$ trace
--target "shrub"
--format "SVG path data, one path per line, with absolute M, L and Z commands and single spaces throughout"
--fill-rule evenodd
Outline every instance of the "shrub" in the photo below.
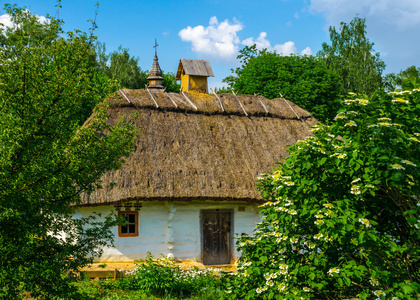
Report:
M 243 236 L 238 239 L 238 249 L 243 252 L 238 265 L 238 273 L 228 278 L 227 293 L 234 299 L 418 299 L 420 291 L 420 260 L 419 233 L 420 179 L 420 89 L 411 91 L 395 92 L 368 99 L 357 98 L 355 94 L 344 102 L 344 109 L 339 112 L 332 126 L 317 126 L 312 129 L 313 135 L 299 142 L 290 148 L 290 157 L 284 161 L 270 174 L 260 177 L 259 186 L 266 202 L 261 208 L 262 220 L 257 226 L 254 236 Z
M 133 271 L 127 271 L 126 273 L 133 276 L 118 280 L 115 287 L 128 290 L 136 290 L 140 289 L 157 296 L 162 296 L 167 295 L 179 297 L 184 297 L 213 290 L 214 293 L 220 286 L 221 282 L 220 277 L 216 274 L 216 270 L 210 269 L 201 270 L 196 267 L 188 270 L 183 270 L 171 259 L 162 256 L 156 261 L 149 252 L 145 260 L 140 260 Z

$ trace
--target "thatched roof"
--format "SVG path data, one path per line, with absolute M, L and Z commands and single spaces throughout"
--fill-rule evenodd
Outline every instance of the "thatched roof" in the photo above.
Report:
M 219 100 L 216 96 L 192 92 L 182 94 L 158 92 L 152 92 L 154 100 L 146 90 L 125 90 L 110 99 L 110 122 L 114 122 L 121 116 L 137 113 L 139 116 L 136 122 L 140 133 L 137 139 L 135 152 L 127 159 L 127 163 L 119 170 L 105 174 L 102 178 L 104 188 L 82 197 L 83 205 L 95 205 L 130 200 L 231 200 L 262 201 L 256 186 L 256 179 L 259 174 L 270 171 L 278 161 L 287 156 L 287 146 L 309 135 L 309 127 L 317 123 L 312 115 L 289 101 L 280 98 L 271 100 L 261 97 L 247 95 L 219 94 Z M 111 181 L 117 184 L 110 186 Z

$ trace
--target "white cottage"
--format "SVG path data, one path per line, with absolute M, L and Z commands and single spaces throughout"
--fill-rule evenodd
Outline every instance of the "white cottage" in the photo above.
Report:
M 84 203 L 76 208 L 76 215 L 85 216 L 97 211 L 105 215 L 114 211 L 128 219 L 128 225 L 115 228 L 115 247 L 105 249 L 104 254 L 96 261 L 129 261 L 144 258 L 149 250 L 156 256 L 172 254 L 177 260 L 193 260 L 208 265 L 228 264 L 234 262 L 239 255 L 235 247 L 235 236 L 252 233 L 259 219 L 258 206 L 263 202 L 256 186 L 257 175 L 271 170 L 275 163 L 287 155 L 286 147 L 309 135 L 309 127 L 317 123 L 311 114 L 283 98 L 270 100 L 258 96 L 223 94 L 217 96 L 193 92 L 177 94 L 167 93 L 162 90 L 130 90 L 124 89 L 110 100 L 110 122 L 116 122 L 120 116 L 138 114 L 137 124 L 139 132 L 135 151 L 120 170 L 107 173 L 102 178 L 104 188 L 82 197 Z

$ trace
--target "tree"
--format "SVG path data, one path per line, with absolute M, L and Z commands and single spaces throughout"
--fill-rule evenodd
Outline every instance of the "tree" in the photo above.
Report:
M 420 68 L 417 67 L 413 65 L 413 66 L 408 67 L 406 70 L 402 70 L 396 77 L 396 84 L 401 87 L 401 89 L 405 90 L 408 89 L 412 89 L 420 87 Z
M 345 106 L 337 115 L 333 124 L 329 126 L 316 126 L 312 129 L 313 135 L 299 142 L 290 148 L 290 156 L 271 173 L 259 178 L 259 187 L 266 202 L 261 207 L 262 220 L 257 226 L 254 236 L 243 236 L 238 239 L 238 250 L 243 252 L 238 265 L 238 273 L 230 279 L 228 293 L 237 299 L 417 299 L 420 292 L 420 124 L 420 89 L 410 91 L 394 92 L 377 98 L 363 99 L 355 95 L 344 102 Z
M 366 35 L 366 20 L 358 17 L 356 17 L 348 24 L 341 22 L 339 33 L 334 26 L 329 28 L 331 44 L 323 43 L 322 48 L 316 55 L 323 60 L 329 69 L 334 70 L 339 76 L 341 80 L 341 93 L 346 96 L 348 92 L 354 92 L 364 94 L 370 94 L 375 91 L 379 90 L 382 86 L 382 73 L 385 68 L 385 64 L 380 58 L 380 54 L 373 50 L 374 43 L 369 41 Z
M 166 73 L 162 71 L 163 82 L 162 83 L 163 86 L 166 87 L 166 91 L 169 92 L 179 93 L 180 91 L 180 84 L 178 84 L 175 78 L 176 77 L 175 74 L 170 72 Z
M 242 61 L 242 66 L 235 70 L 236 76 L 227 77 L 224 81 L 241 94 L 252 94 L 256 93 L 264 96 L 270 99 L 280 97 L 280 93 L 301 107 L 311 112 L 316 118 L 322 122 L 328 122 L 334 117 L 339 108 L 340 102 L 336 100 L 339 95 L 339 79 L 335 73 L 331 71 L 318 59 L 312 56 L 283 56 L 263 50 L 256 53 L 256 47 L 244 47 L 238 57 Z
M 140 58 L 131 56 L 128 49 L 124 48 L 120 45 L 117 51 L 114 51 L 107 55 L 105 54 L 106 50 L 105 44 L 97 43 L 96 49 L 97 53 L 98 69 L 106 73 L 109 78 L 115 79 L 119 81 L 122 88 L 135 89 L 143 89 L 148 82 L 147 79 L 148 75 L 146 71 L 142 71 L 138 64 Z
M 111 240 L 110 226 L 115 225 L 115 220 L 107 218 L 105 222 L 97 222 L 94 217 L 79 219 L 72 219 L 72 206 L 80 203 L 80 193 L 89 192 L 100 186 L 100 177 L 104 172 L 118 168 L 123 162 L 122 157 L 129 155 L 134 147 L 135 129 L 129 120 L 122 120 L 113 126 L 107 123 L 107 105 L 103 100 L 118 87 L 103 74 L 99 73 L 90 51 L 94 38 L 79 31 L 64 34 L 61 28 L 62 21 L 49 17 L 47 22 L 43 23 L 25 9 L 6 4 L 5 9 L 15 24 L 10 28 L 0 27 L 0 185 L 0 298 L 11 299 L 22 297 L 28 291 L 32 297 L 50 299 L 58 296 L 72 298 L 77 297 L 67 279 L 67 272 L 74 271 L 92 261 L 92 256 L 101 254 L 99 249 Z

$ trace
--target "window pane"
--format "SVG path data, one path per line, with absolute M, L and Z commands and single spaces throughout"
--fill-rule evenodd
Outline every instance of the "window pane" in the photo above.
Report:
M 121 233 L 124 234 L 128 233 L 128 226 L 121 226 Z
M 129 213 L 128 218 L 129 223 L 135 223 L 135 214 L 130 214 Z
M 135 233 L 135 224 L 132 224 L 128 225 L 129 229 L 129 233 Z

